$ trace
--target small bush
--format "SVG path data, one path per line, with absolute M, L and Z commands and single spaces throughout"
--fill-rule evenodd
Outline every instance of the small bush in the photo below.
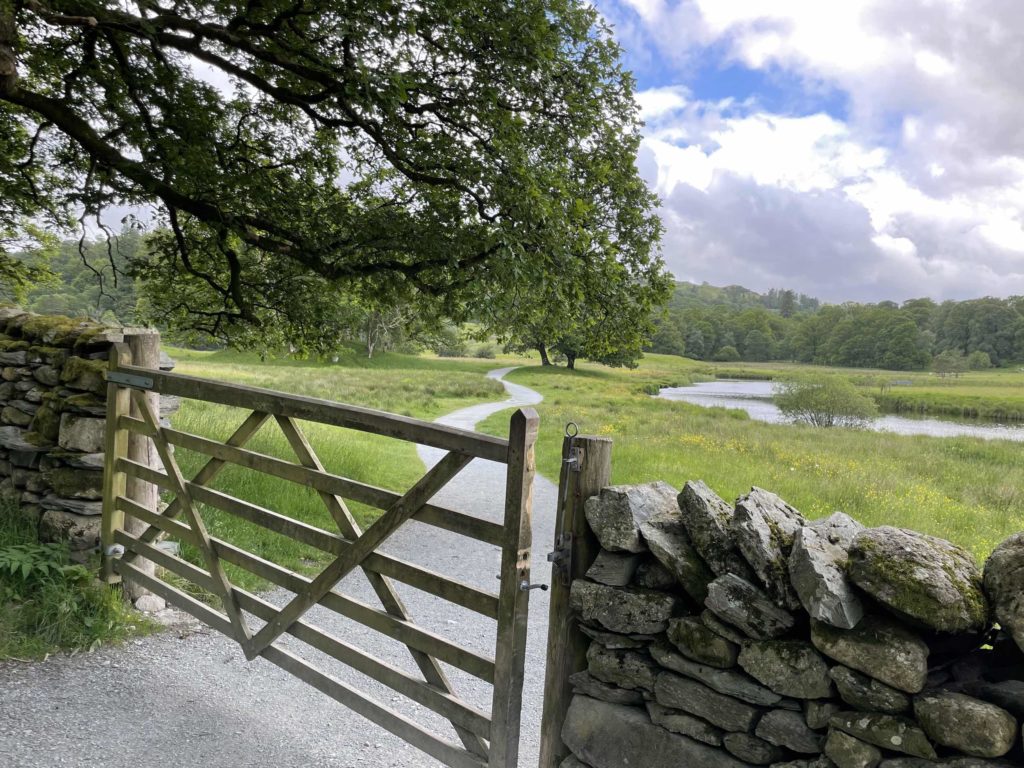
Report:
M 489 344 L 482 344 L 475 349 L 473 353 L 474 357 L 482 359 L 494 359 L 496 356 L 496 350 L 494 346 Z
M 873 400 L 859 393 L 851 382 L 844 378 L 832 376 L 816 376 L 780 383 L 773 399 L 783 414 L 792 420 L 820 427 L 844 426 L 849 427 L 864 427 L 879 411 Z
M 737 349 L 733 346 L 727 345 L 718 350 L 715 354 L 713 360 L 720 362 L 734 362 L 740 360 L 740 355 Z

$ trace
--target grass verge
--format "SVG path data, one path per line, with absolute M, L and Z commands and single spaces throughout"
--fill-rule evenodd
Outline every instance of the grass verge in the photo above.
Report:
M 5 501 L 0 508 L 0 659 L 35 660 L 58 651 L 91 650 L 102 644 L 116 643 L 146 626 L 145 621 L 126 606 L 117 590 L 113 590 L 95 579 L 96 568 L 71 563 L 66 545 L 39 542 L 35 527 L 29 519 L 20 514 L 16 504 Z

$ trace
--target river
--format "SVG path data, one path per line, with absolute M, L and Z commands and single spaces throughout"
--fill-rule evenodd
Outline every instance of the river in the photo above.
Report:
M 773 423 L 787 423 L 786 419 L 771 401 L 774 384 L 770 381 L 759 381 L 720 379 L 688 386 L 663 388 L 657 397 L 670 400 L 683 401 L 706 407 L 724 407 L 744 410 L 755 420 Z M 966 436 L 993 439 L 1024 441 L 1024 426 L 1008 425 L 989 421 L 942 419 L 937 418 L 889 415 L 883 415 L 873 420 L 869 425 L 871 429 L 908 435 L 926 435 L 942 437 Z

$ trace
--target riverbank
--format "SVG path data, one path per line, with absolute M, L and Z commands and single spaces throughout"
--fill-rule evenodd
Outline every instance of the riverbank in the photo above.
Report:
M 526 367 L 511 373 L 508 379 L 540 391 L 546 398 L 538 407 L 542 420 L 538 454 L 540 471 L 554 477 L 559 470 L 565 422 L 576 421 L 583 433 L 611 436 L 614 440 L 613 481 L 621 484 L 662 478 L 678 486 L 691 479 L 703 479 L 722 497 L 733 499 L 755 485 L 772 488 L 812 519 L 841 509 L 870 525 L 889 524 L 917 529 L 967 546 L 980 560 L 1007 536 L 1024 528 L 1024 465 L 1019 461 L 1020 446 L 1009 441 L 913 436 L 759 423 L 740 412 L 657 400 L 644 393 L 654 385 L 675 380 L 682 384 L 697 366 L 677 358 L 650 355 L 636 371 L 609 370 L 585 365 L 575 373 L 559 368 Z M 483 423 L 482 428 L 496 434 L 504 427 L 498 418 Z

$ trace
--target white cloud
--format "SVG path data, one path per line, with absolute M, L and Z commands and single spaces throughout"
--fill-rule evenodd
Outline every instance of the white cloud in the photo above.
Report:
M 644 39 L 649 61 L 675 70 L 680 85 L 648 90 L 638 95 L 647 125 L 640 166 L 646 178 L 665 200 L 666 256 L 677 275 L 716 282 L 739 282 L 760 288 L 785 285 L 836 300 L 1024 293 L 1024 131 L 1020 128 L 1019 105 L 1024 103 L 1023 59 L 1016 41 L 1024 38 L 1024 15 L 1011 0 L 772 0 L 631 0 L 608 14 L 618 26 L 629 25 L 631 40 Z M 700 102 L 685 88 L 695 58 L 722 55 L 749 68 L 783 72 L 808 90 L 835 89 L 847 97 L 849 108 L 845 120 L 825 114 L 772 114 L 756 103 Z

